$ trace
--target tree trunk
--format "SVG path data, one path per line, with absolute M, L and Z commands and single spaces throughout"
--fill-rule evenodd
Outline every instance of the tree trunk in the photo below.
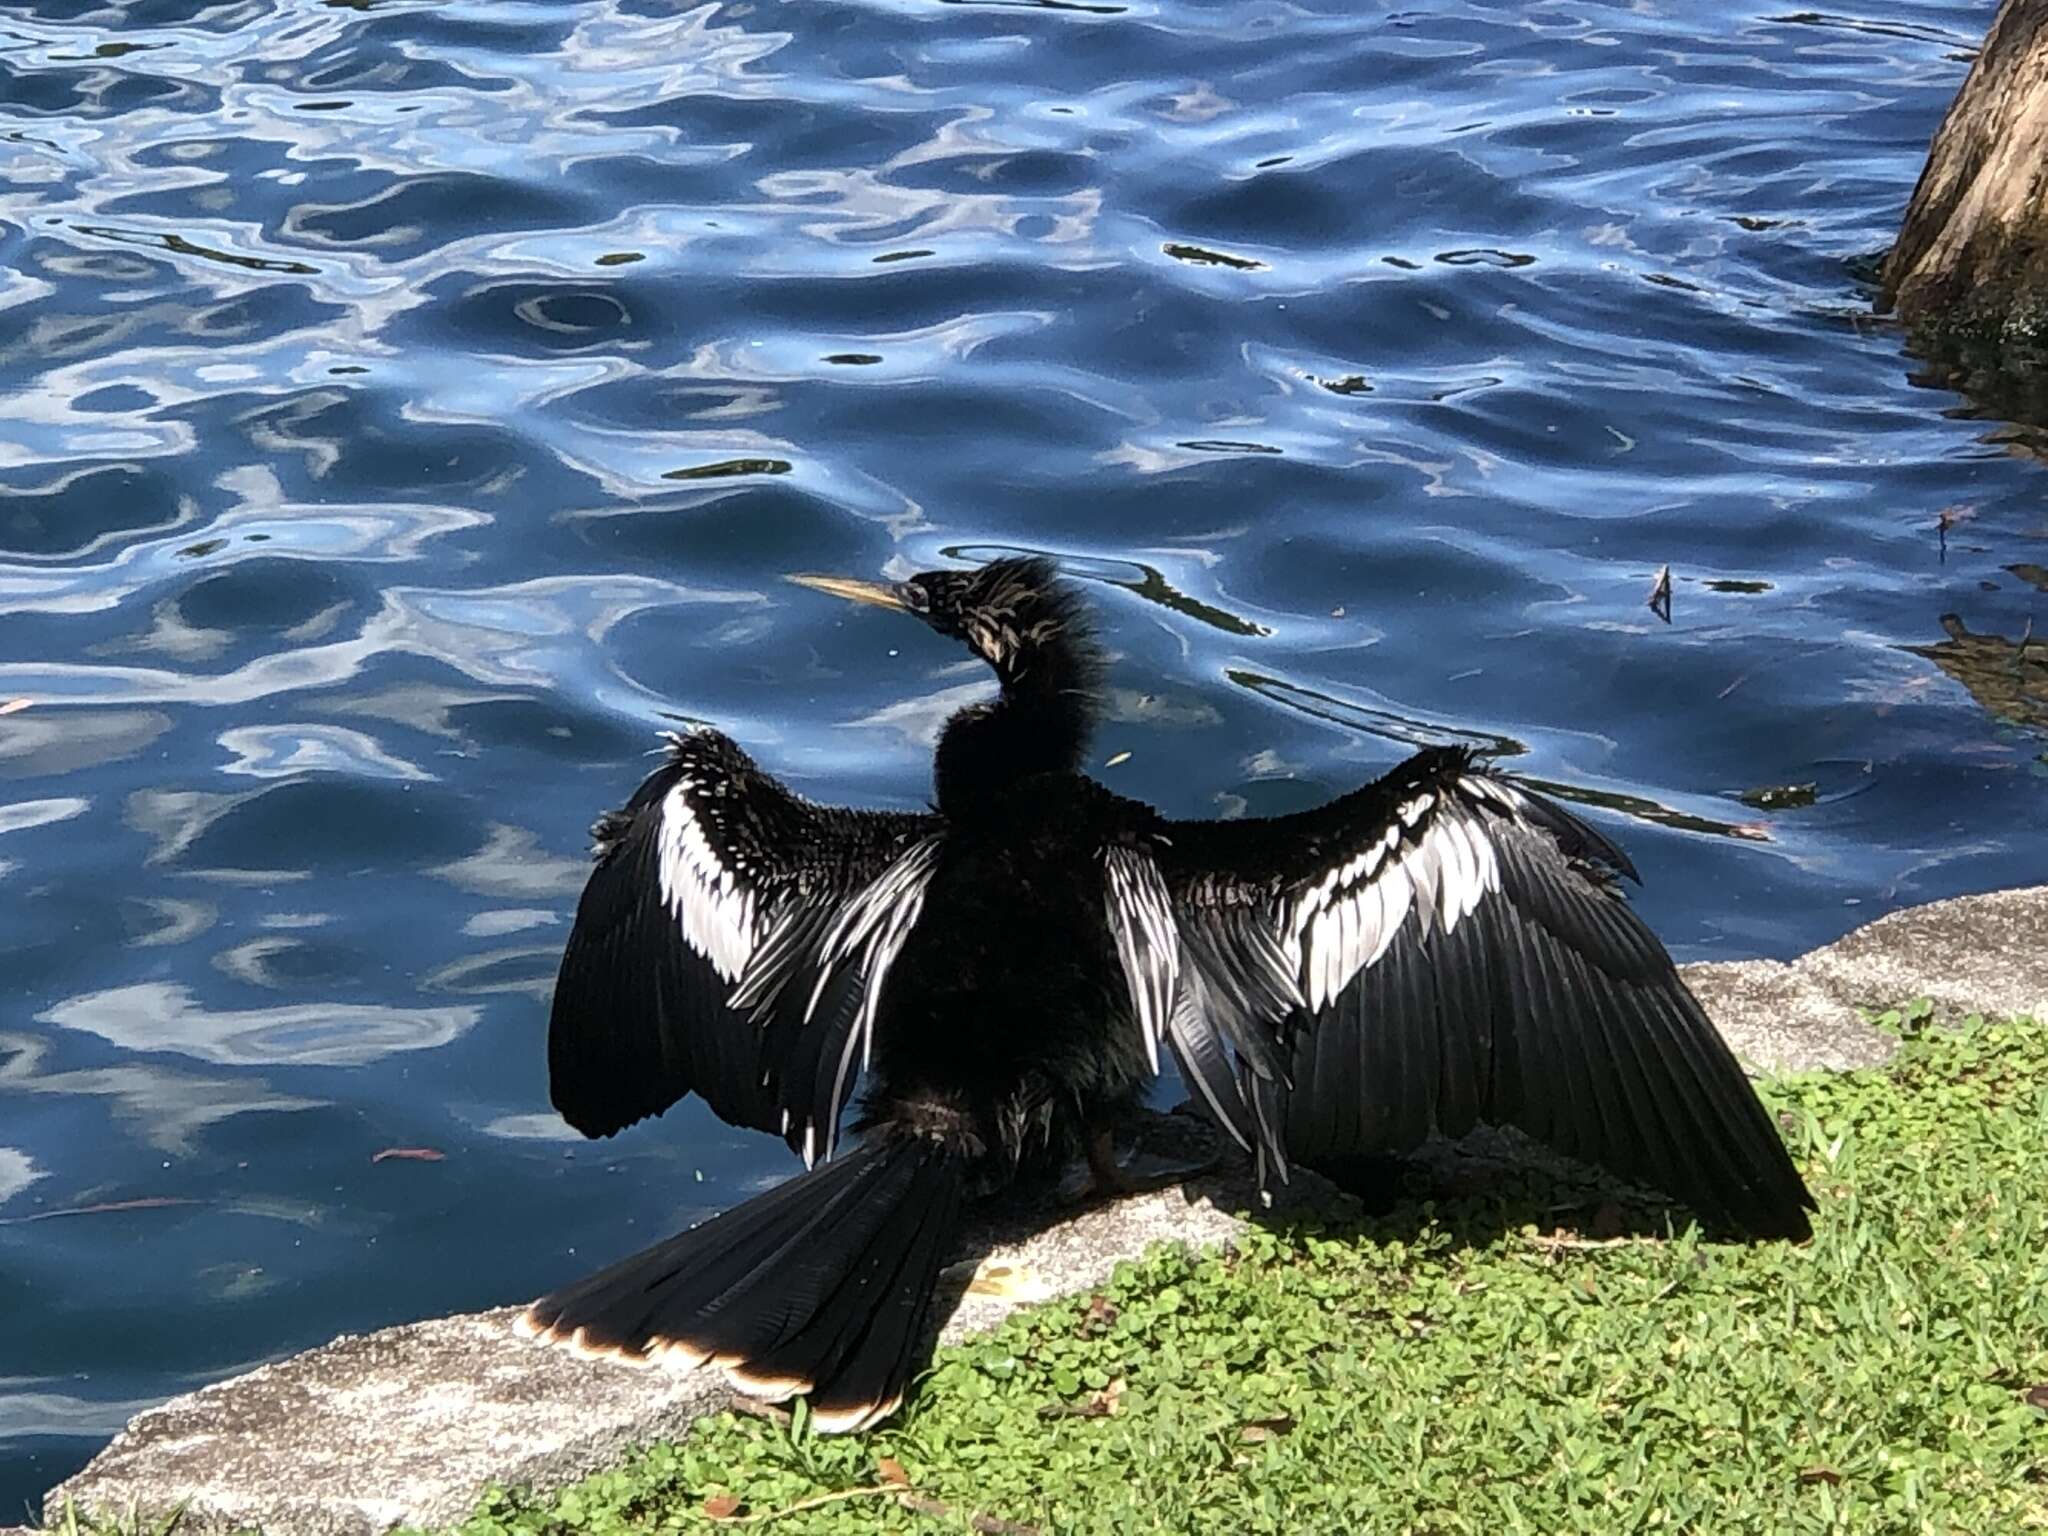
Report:
M 1906 213 L 1899 238 L 1884 264 L 1879 311 L 1897 310 L 1921 348 L 1941 360 L 1999 373 L 2039 373 L 2048 368 L 2048 0 L 2004 0 L 1981 51 L 1938 131 Z

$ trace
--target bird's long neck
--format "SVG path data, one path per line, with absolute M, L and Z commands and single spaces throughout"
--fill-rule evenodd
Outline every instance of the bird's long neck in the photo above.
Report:
M 941 735 L 935 759 L 935 798 L 940 812 L 957 817 L 998 807 L 1005 791 L 1032 775 L 1078 771 L 1099 712 L 1099 658 L 1086 635 L 1057 637 L 996 666 L 1003 686 L 997 700 L 964 708 L 951 718 Z

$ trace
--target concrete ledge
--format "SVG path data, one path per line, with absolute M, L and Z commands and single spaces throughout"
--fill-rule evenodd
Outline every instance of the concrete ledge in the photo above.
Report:
M 180 1531 L 201 1533 L 259 1526 L 274 1536 L 373 1536 L 401 1523 L 434 1526 L 459 1520 L 491 1481 L 554 1488 L 613 1462 L 631 1446 L 682 1434 L 694 1420 L 731 1402 L 722 1381 L 579 1359 L 513 1335 L 510 1308 L 353 1336 L 193 1393 L 140 1415 L 81 1473 L 49 1494 L 44 1515 L 54 1524 L 67 1501 L 114 1517 L 187 1507 Z M 1857 1008 L 1926 994 L 1946 1011 L 2048 1016 L 2048 887 L 1946 901 L 1893 914 L 1791 964 L 1757 961 L 1688 966 L 1684 974 L 1739 1055 L 1755 1066 L 1779 1071 L 1873 1065 L 1889 1055 L 1891 1040 L 1862 1023 Z M 1235 1242 L 1255 1194 L 1241 1174 L 1223 1174 L 1179 1188 L 1081 1210 L 1050 1201 L 970 1234 L 969 1257 L 948 1274 L 954 1301 L 943 1337 L 989 1329 L 1017 1304 L 1100 1285 L 1115 1265 L 1165 1238 L 1208 1247 Z M 1183 1152 L 1206 1133 L 1179 1117 L 1155 1117 L 1143 1132 L 1148 1151 Z M 1344 1199 L 1312 1176 L 1300 1176 L 1289 1197 L 1295 1205 L 1330 1206 Z M 978 1263 L 982 1276 L 1010 1275 L 1001 1295 L 967 1288 Z
M 1681 968 L 1686 980 L 1738 1055 L 1755 1069 L 1778 1072 L 1872 1066 L 1890 1055 L 1892 1041 L 1861 1023 L 1859 1009 L 1927 996 L 1942 1013 L 2048 1016 L 2048 887 L 2034 887 L 1949 900 L 1894 912 L 1790 963 L 1762 960 L 1697 964 Z

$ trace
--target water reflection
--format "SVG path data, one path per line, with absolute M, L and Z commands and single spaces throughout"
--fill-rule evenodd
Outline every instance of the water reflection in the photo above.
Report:
M 1306 686 L 1243 668 L 1225 669 L 1227 680 L 1259 697 L 1305 715 L 1412 748 L 1462 743 L 1496 757 L 1516 757 L 1528 752 L 1526 746 L 1512 737 L 1416 719 L 1392 710 L 1356 703 Z
M 22 661 L 0 663 L 0 691 L 44 700 L 117 705 L 159 701 L 241 706 L 278 694 L 325 688 L 354 678 L 385 656 L 408 654 L 435 659 L 478 683 L 536 686 L 574 665 L 581 650 L 602 643 L 608 630 L 635 613 L 657 606 L 758 602 L 756 593 L 704 591 L 651 577 L 549 577 L 494 590 L 464 591 L 395 587 L 382 591 L 378 610 L 365 617 L 358 632 L 340 639 L 261 655 L 240 666 L 219 673 L 185 673 L 163 668 Z
M 81 769 L 105 765 L 141 754 L 171 728 L 170 716 L 155 710 L 96 710 L 47 713 L 38 708 L 0 718 L 0 779 L 48 778 L 58 780 Z
M 62 822 L 83 814 L 90 808 L 91 801 L 78 797 L 60 797 L 51 799 L 0 804 L 0 834 Z
M 1770 841 L 1771 833 L 1765 825 L 1755 821 L 1738 823 L 1687 812 L 1635 795 L 1522 775 L 1523 780 L 1534 788 L 1563 801 L 1598 807 L 1645 822 L 1689 832 L 1754 841 Z
M 86 1434 L 103 1440 L 118 1432 L 134 1414 L 155 1404 L 154 1397 L 105 1401 L 56 1390 L 62 1380 L 45 1377 L 0 1377 L 0 1437 L 36 1437 Z
M 385 750 L 365 733 L 338 726 L 295 724 L 289 725 L 233 728 L 218 737 L 221 747 L 234 755 L 234 760 L 222 766 L 224 773 L 271 779 L 294 778 L 309 771 L 323 770 L 407 781 L 426 781 L 435 776 Z
M 1964 687 L 1979 706 L 1994 718 L 2048 735 L 2048 640 L 2034 640 L 2031 618 L 2016 640 L 1994 633 L 1972 633 L 1958 614 L 1942 614 L 1939 623 L 1948 638 L 1932 645 L 1904 648 L 1933 662 Z
M 185 984 L 141 983 L 74 997 L 38 1015 L 36 1021 L 87 1032 L 128 1050 L 143 1053 L 170 1052 L 215 1064 L 238 1066 L 284 1064 L 336 1067 L 362 1066 L 394 1053 L 430 1050 L 449 1044 L 477 1023 L 481 1012 L 473 1007 L 402 1008 L 380 1005 L 321 1002 L 239 1010 L 207 1008 Z
M 250 1113 L 303 1111 L 317 1108 L 327 1101 L 276 1091 L 259 1078 L 241 1074 L 231 1077 L 212 1076 L 140 1061 L 113 1067 L 46 1070 L 51 1043 L 44 1036 L 0 1032 L 0 1098 L 16 1094 L 42 1096 L 60 1103 L 105 1099 L 113 1116 L 149 1147 L 166 1155 L 185 1156 L 195 1152 L 204 1132 L 229 1118 Z
M 536 835 L 529 829 L 497 822 L 490 827 L 487 843 L 471 854 L 435 867 L 429 872 L 467 892 L 497 900 L 536 900 L 548 897 L 574 897 L 590 874 L 588 859 L 549 854 L 537 846 Z
M 45 1175 L 25 1152 L 16 1148 L 0 1146 L 0 1206 L 4 1204 Z

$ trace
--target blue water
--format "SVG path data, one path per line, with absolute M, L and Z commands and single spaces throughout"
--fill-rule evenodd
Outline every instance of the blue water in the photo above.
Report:
M 1644 868 L 1643 908 L 1685 957 L 1789 955 L 1901 904 L 2043 878 L 2048 858 L 2048 681 L 2015 643 L 2048 623 L 2048 475 L 1914 373 L 1860 275 L 1887 240 L 1992 4 L 1854 0 L 1830 15 L 1724 3 L 771 3 L 686 6 L 655 0 L 13 0 L 0 27 L 0 706 L 0 860 L 7 938 L 0 1071 L 0 1523 L 81 1463 L 138 1407 L 344 1331 L 524 1297 L 782 1174 L 786 1154 L 686 1106 L 610 1145 L 579 1144 L 547 1110 L 543 1012 L 592 817 L 638 782 L 655 729 L 678 715 L 717 721 L 808 793 L 876 805 L 918 804 L 934 725 L 983 680 L 936 636 L 783 584 L 790 570 L 898 573 L 1001 549 L 1050 550 L 1093 583 L 1117 658 L 1104 778 L 1184 816 L 1289 809 L 1355 783 L 1422 739 L 1479 738 L 1584 801 Z M 1758 810 L 1744 791 L 1810 784 L 1812 803 Z M 1644 603 L 1663 565 L 1674 581 L 1668 627 Z

